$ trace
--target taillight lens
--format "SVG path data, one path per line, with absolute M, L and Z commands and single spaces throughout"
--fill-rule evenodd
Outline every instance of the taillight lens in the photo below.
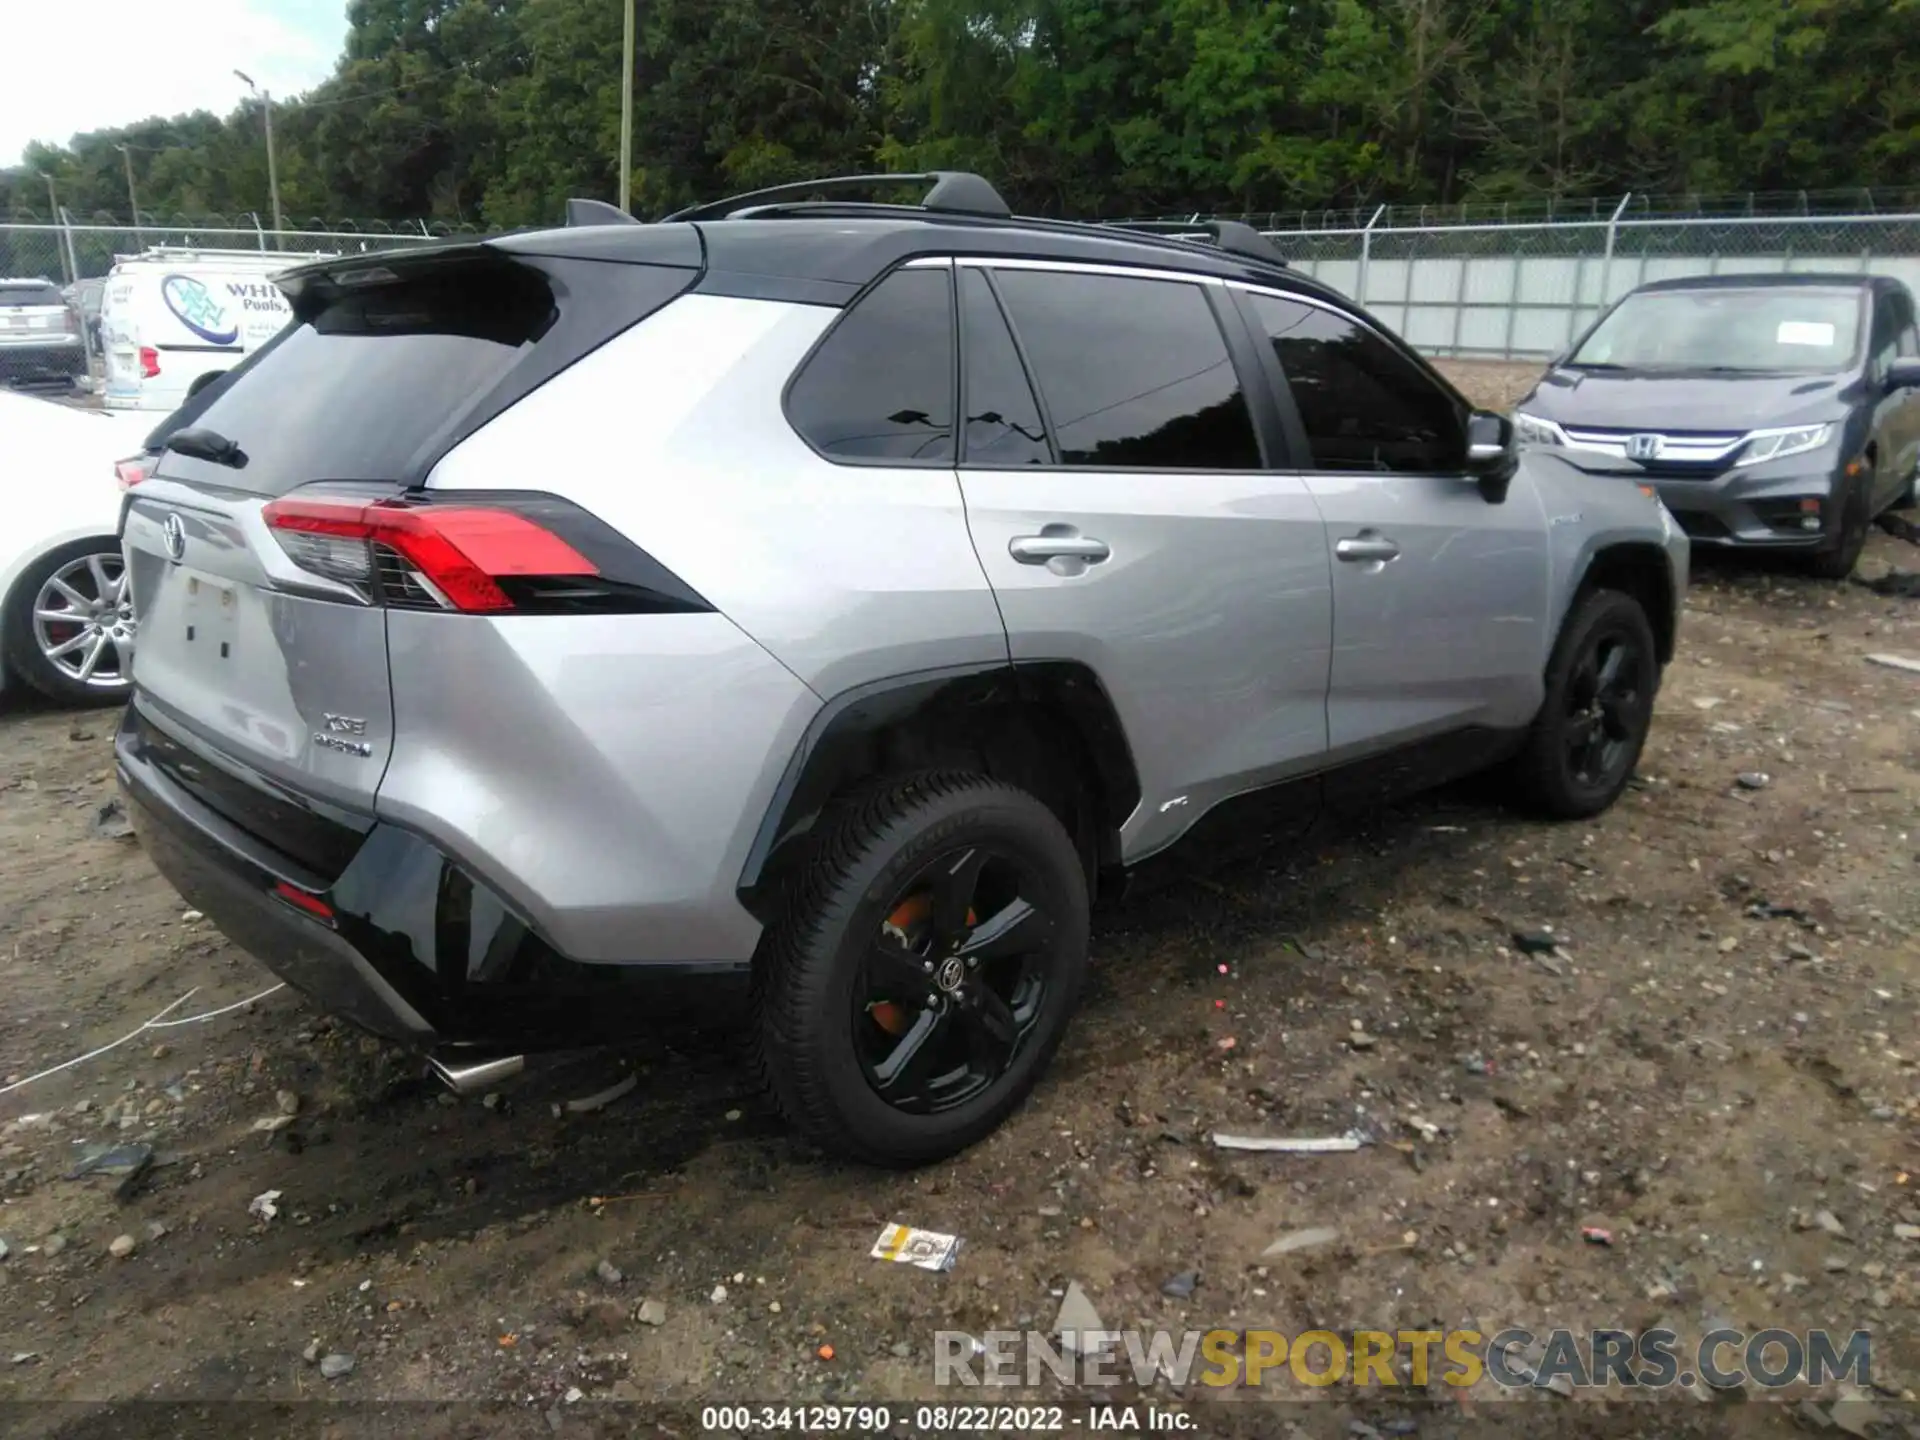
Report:
M 157 378 L 161 372 L 156 348 L 143 346 L 138 349 L 138 359 L 143 378 Z
M 138 456 L 116 462 L 114 467 L 118 486 L 122 491 L 130 490 L 147 479 L 152 463 L 146 456 Z
M 389 501 L 361 504 L 350 501 L 282 498 L 265 505 L 262 516 L 289 558 L 303 569 L 350 586 L 369 600 L 408 608 L 445 609 L 468 613 L 498 613 L 520 608 L 501 582 L 522 579 L 548 580 L 599 576 L 599 568 L 560 536 L 510 509 L 460 505 L 412 505 Z

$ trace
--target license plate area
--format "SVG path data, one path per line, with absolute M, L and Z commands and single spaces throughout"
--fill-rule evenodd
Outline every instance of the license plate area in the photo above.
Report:
M 211 668 L 237 661 L 240 635 L 239 611 L 241 599 L 235 583 L 184 568 L 175 570 L 174 581 L 178 600 L 175 638 L 182 648 L 180 653 L 198 668 Z

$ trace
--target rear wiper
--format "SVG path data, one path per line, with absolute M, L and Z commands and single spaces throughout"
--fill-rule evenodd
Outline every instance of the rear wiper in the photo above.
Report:
M 208 428 L 194 427 L 177 431 L 167 439 L 165 448 L 186 456 L 237 469 L 244 468 L 248 461 L 247 455 L 235 442 Z
M 1587 362 L 1569 361 L 1561 368 L 1570 368 L 1580 370 L 1607 371 L 1622 371 L 1630 368 L 1620 364 L 1609 362 Z

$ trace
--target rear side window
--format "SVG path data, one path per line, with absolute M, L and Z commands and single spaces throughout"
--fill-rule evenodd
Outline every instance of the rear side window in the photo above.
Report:
M 1195 284 L 1123 276 L 1006 269 L 995 277 L 1047 408 L 1063 465 L 1069 466 L 1187 470 L 1260 468 L 1262 462 L 1248 407 L 1219 326 L 1201 288 Z
M 236 443 L 248 458 L 242 469 L 223 467 L 169 453 L 161 473 L 276 495 L 313 480 L 405 481 L 458 435 L 460 423 L 561 320 L 554 290 L 543 273 L 524 265 L 491 259 L 405 272 L 394 282 L 336 291 L 323 303 L 302 302 L 295 317 L 191 421 Z M 621 266 L 619 303 L 645 315 L 686 288 L 692 272 L 661 267 Z M 600 299 L 576 294 L 571 303 L 581 307 Z
M 1465 424 L 1458 404 L 1403 353 L 1355 319 L 1312 306 L 1264 295 L 1249 296 L 1258 321 L 1274 349 L 1305 430 L 1314 468 L 1321 470 L 1444 473 L 1459 470 L 1464 463 Z
M 977 268 L 963 268 L 958 276 L 964 374 L 965 421 L 962 463 L 978 465 L 1050 464 L 1051 455 L 1037 401 L 986 274 Z
M 839 321 L 801 368 L 790 388 L 786 407 L 793 426 L 820 452 L 833 460 L 899 464 L 953 464 L 955 344 L 951 277 L 947 268 L 898 270 L 857 302 Z
M 0 284 L 0 306 L 59 306 L 65 303 L 59 290 L 51 284 Z

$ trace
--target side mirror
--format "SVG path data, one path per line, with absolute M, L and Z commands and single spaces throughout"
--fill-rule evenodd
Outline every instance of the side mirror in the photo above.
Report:
M 1492 505 L 1505 500 L 1517 463 L 1512 422 L 1505 416 L 1490 412 L 1476 410 L 1470 415 L 1467 426 L 1466 475 L 1477 483 L 1485 500 Z
M 1901 357 L 1894 360 L 1889 367 L 1887 375 L 1887 386 L 1890 391 L 1909 389 L 1920 389 L 1920 357 Z

